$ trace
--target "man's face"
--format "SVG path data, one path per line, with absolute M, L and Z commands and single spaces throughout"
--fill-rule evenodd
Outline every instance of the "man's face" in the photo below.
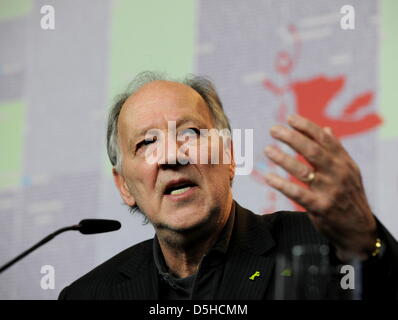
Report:
M 126 204 L 131 206 L 136 205 L 140 208 L 155 227 L 159 236 L 169 236 L 173 234 L 183 234 L 197 229 L 206 228 L 210 230 L 225 219 L 232 202 L 231 183 L 234 173 L 234 163 L 226 164 L 211 164 L 212 152 L 218 152 L 221 160 L 223 151 L 222 143 L 219 144 L 220 150 L 213 150 L 215 146 L 210 139 L 206 140 L 195 135 L 195 131 L 215 128 L 209 109 L 202 97 L 193 89 L 185 85 L 173 82 L 163 81 L 154 81 L 144 86 L 127 100 L 121 110 L 118 123 L 119 146 L 122 154 L 122 172 L 119 174 L 114 171 L 115 182 Z M 198 141 L 198 150 L 208 149 L 207 165 L 202 159 L 195 164 L 179 165 L 178 159 L 187 155 L 178 151 L 179 146 L 184 142 L 170 143 L 168 128 L 171 120 L 176 122 L 176 135 L 190 137 Z M 145 142 L 145 135 L 152 129 L 163 131 L 165 138 L 165 157 L 156 163 L 147 160 L 147 156 L 163 141 L 151 139 Z

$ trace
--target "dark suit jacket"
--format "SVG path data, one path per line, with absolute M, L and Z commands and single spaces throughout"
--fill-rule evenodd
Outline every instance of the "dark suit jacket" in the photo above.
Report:
M 303 213 L 282 211 L 267 215 L 257 215 L 246 209 L 241 207 L 236 202 L 236 212 L 235 221 L 227 254 L 222 280 L 215 299 L 274 299 L 276 284 L 280 279 L 281 275 L 275 273 L 276 254 L 289 252 L 294 245 L 303 244 L 328 245 L 327 240 L 315 230 L 307 215 Z M 130 247 L 102 264 L 67 287 L 60 294 L 59 299 L 158 299 L 159 283 L 157 272 L 153 257 L 152 246 L 153 238 Z M 396 241 L 382 225 L 378 222 L 379 233 L 386 247 L 383 257 L 374 261 L 366 262 L 363 269 L 364 279 L 364 298 L 388 299 L 398 299 L 398 245 Z M 249 280 L 249 276 L 261 269 L 261 276 L 253 281 Z M 332 252 L 331 259 L 332 263 L 338 263 Z

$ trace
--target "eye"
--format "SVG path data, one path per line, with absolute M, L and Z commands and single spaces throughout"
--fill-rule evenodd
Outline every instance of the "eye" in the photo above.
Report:
M 146 146 L 151 144 L 157 141 L 157 137 L 155 136 L 156 137 L 151 137 L 147 138 L 144 140 L 143 140 L 136 145 L 136 150 L 140 149 L 142 146 Z
M 191 137 L 195 137 L 200 136 L 200 130 L 196 128 L 192 127 L 193 128 L 189 128 L 181 130 L 178 134 L 179 136 L 184 138 L 184 140 L 187 136 L 189 138 Z

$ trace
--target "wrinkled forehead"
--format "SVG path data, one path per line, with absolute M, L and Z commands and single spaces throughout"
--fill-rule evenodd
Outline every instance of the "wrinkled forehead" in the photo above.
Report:
M 200 94 L 190 87 L 184 84 L 168 81 L 155 81 L 145 85 L 127 99 L 122 108 L 119 116 L 118 127 L 120 134 L 125 131 L 137 130 L 139 131 L 145 128 L 158 128 L 167 126 L 167 121 L 176 121 L 188 117 L 192 119 L 196 119 L 200 122 L 208 125 L 213 124 L 209 108 Z

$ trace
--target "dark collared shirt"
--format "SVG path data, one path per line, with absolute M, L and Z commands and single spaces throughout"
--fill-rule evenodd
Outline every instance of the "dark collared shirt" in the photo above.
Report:
M 223 274 L 225 253 L 227 252 L 235 218 L 235 203 L 233 203 L 230 215 L 218 239 L 214 245 L 203 258 L 201 262 L 197 273 L 185 278 L 179 278 L 169 272 L 162 253 L 158 240 L 156 236 L 153 242 L 153 249 L 154 259 L 159 275 L 159 300 L 195 300 L 214 299 Z

